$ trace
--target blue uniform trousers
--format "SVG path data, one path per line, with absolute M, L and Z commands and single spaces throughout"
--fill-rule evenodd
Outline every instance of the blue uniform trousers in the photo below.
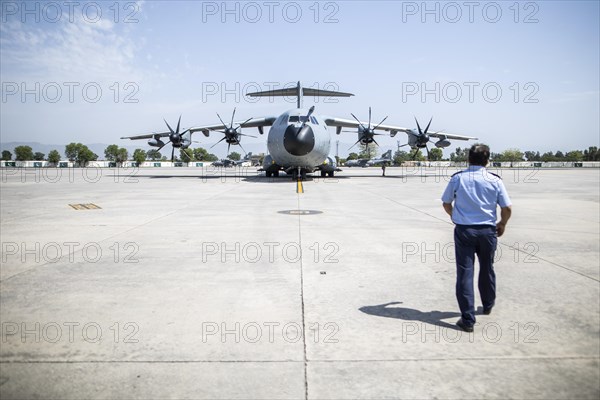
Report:
M 496 226 L 488 225 L 456 225 L 454 231 L 455 251 L 457 270 L 456 295 L 461 312 L 463 321 L 468 325 L 473 325 L 476 320 L 475 315 L 474 276 L 474 259 L 476 253 L 479 260 L 480 267 L 478 287 L 484 309 L 493 307 L 496 296 L 496 290 L 495 273 L 493 267 L 493 262 L 497 244 Z

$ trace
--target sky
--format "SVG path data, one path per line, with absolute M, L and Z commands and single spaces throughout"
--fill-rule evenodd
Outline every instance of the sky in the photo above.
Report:
M 305 106 L 316 105 L 316 113 L 351 119 L 350 112 L 365 120 L 370 106 L 377 122 L 387 115 L 386 124 L 413 128 L 415 116 L 423 126 L 433 117 L 432 130 L 477 137 L 497 152 L 510 148 L 545 151 L 582 149 L 600 145 L 599 1 L 481 2 L 340 1 L 332 2 L 202 2 L 198 1 L 92 2 L 0 2 L 0 78 L 2 85 L 0 120 L 0 141 L 63 144 L 73 142 L 149 146 L 118 139 L 122 136 L 165 131 L 164 117 L 173 127 L 181 114 L 183 127 L 216 123 L 216 111 L 227 120 L 236 106 L 238 119 L 278 114 L 295 106 L 292 98 L 252 99 L 243 95 L 247 92 L 281 87 L 301 81 L 304 86 L 351 92 L 355 97 L 335 99 L 305 98 Z M 243 131 L 259 138 L 244 138 L 245 150 L 266 151 L 266 138 L 253 129 Z M 340 140 L 339 155 L 345 156 L 357 135 L 349 132 L 336 136 L 332 129 L 332 141 Z M 407 142 L 405 133 L 392 138 L 381 136 L 381 152 Z M 209 138 L 196 134 L 194 146 L 210 147 L 220 139 L 219 134 Z M 224 157 L 227 145 L 220 144 L 210 151 Z M 456 147 L 464 147 L 466 142 L 454 142 L 445 155 Z

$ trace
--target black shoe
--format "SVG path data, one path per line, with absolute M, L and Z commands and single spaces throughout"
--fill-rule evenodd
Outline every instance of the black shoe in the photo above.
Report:
M 456 322 L 456 325 L 466 332 L 473 332 L 473 325 L 468 325 L 464 322 L 462 318 Z
M 486 315 L 490 315 L 492 311 L 493 306 L 488 308 L 484 308 L 483 310 L 483 314 Z

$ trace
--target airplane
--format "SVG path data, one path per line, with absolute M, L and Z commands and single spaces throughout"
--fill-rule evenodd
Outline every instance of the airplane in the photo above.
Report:
M 368 160 L 366 164 L 367 167 L 378 165 L 391 165 L 393 161 L 392 158 L 392 150 L 388 150 L 388 151 L 384 153 L 381 157 L 382 158 L 376 159 Z
M 252 156 L 252 152 L 250 152 L 245 155 L 245 157 L 239 160 L 233 160 L 228 158 L 224 159 L 218 160 L 212 163 L 213 166 L 218 167 L 229 167 L 240 166 L 244 163 L 246 162 L 250 162 L 250 160 Z
M 367 158 L 363 159 L 359 159 L 351 160 L 347 160 L 344 165 L 347 167 L 359 167 L 366 168 L 369 161 L 369 159 L 365 159 Z
M 307 173 L 321 172 L 321 176 L 333 177 L 338 170 L 335 157 L 331 153 L 331 138 L 329 128 L 335 128 L 335 132 L 338 136 L 344 127 L 355 129 L 358 136 L 357 144 L 367 145 L 376 141 L 375 136 L 383 134 L 376 131 L 385 131 L 393 138 L 399 131 L 408 134 L 408 145 L 414 149 L 427 148 L 427 144 L 434 138 L 438 139 L 433 145 L 444 148 L 450 145 L 450 140 L 476 140 L 477 138 L 438 132 L 429 132 L 430 121 L 426 129 L 422 131 L 417 120 L 417 130 L 391 125 L 384 125 L 385 117 L 379 124 L 371 125 L 371 108 L 369 108 L 369 117 L 368 122 L 361 121 L 352 113 L 354 120 L 332 117 L 315 114 L 315 107 L 303 108 L 303 96 L 338 97 L 349 97 L 354 95 L 350 93 L 309 88 L 304 88 L 299 81 L 295 87 L 248 93 L 249 97 L 296 97 L 297 103 L 295 108 L 284 112 L 278 116 L 252 117 L 240 122 L 234 122 L 235 109 L 229 124 L 226 124 L 217 113 L 220 123 L 188 128 L 180 132 L 181 116 L 175 130 L 164 120 L 170 131 L 126 137 L 121 138 L 133 140 L 148 139 L 148 145 L 161 149 L 169 143 L 173 146 L 172 159 L 174 154 L 174 148 L 187 148 L 192 144 L 192 133 L 201 132 L 208 138 L 212 132 L 220 132 L 225 136 L 214 145 L 224 141 L 228 144 L 228 152 L 231 145 L 239 145 L 242 150 L 241 143 L 242 136 L 251 136 L 241 133 L 241 128 L 257 128 L 260 135 L 264 135 L 264 127 L 270 127 L 267 138 L 268 155 L 264 157 L 262 169 L 267 177 L 276 176 L 282 171 L 294 178 L 305 178 Z M 162 138 L 169 138 L 166 142 Z

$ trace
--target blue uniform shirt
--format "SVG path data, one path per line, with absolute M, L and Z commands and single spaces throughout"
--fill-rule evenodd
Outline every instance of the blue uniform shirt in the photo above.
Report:
M 454 201 L 452 216 L 452 220 L 455 224 L 464 225 L 496 225 L 496 213 L 497 205 L 504 207 L 510 206 L 511 202 L 502 180 L 498 175 L 488 172 L 486 168 L 482 166 L 469 166 L 469 168 L 453 175 L 442 196 L 442 202 L 450 204 Z

